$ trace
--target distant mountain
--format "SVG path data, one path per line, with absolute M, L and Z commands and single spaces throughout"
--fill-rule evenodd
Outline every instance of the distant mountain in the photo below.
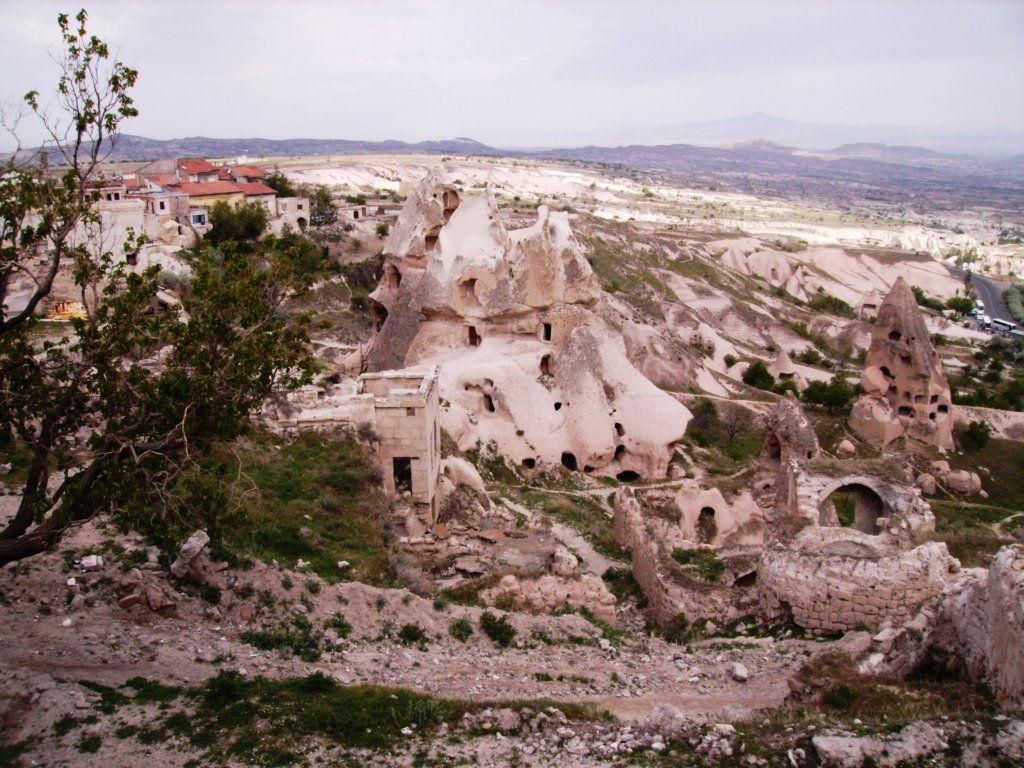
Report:
M 445 153 L 469 155 L 495 155 L 504 153 L 470 138 L 460 138 L 412 143 L 392 140 L 368 141 L 337 139 L 312 139 L 304 138 L 280 140 L 257 138 L 219 139 L 204 137 L 190 137 L 167 140 L 159 140 L 122 133 L 118 138 L 109 159 L 113 161 L 142 161 L 166 158 L 205 157 L 229 157 L 245 155 L 251 158 L 279 156 L 381 153 Z
M 742 118 L 666 126 L 644 130 L 647 137 L 656 136 L 658 142 L 669 144 L 687 143 L 702 146 L 727 146 L 759 139 L 812 151 L 823 151 L 844 145 L 873 144 L 912 146 L 944 153 L 967 154 L 992 158 L 1005 157 L 1024 152 L 1024 131 L 955 133 L 951 131 L 889 126 L 846 126 L 793 121 L 758 112 Z

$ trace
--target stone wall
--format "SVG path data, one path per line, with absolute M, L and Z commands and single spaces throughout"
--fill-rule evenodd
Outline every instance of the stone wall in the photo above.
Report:
M 675 566 L 669 555 L 675 546 L 688 546 L 678 526 L 657 518 L 645 518 L 639 503 L 630 489 L 620 489 L 615 493 L 614 537 L 617 545 L 629 551 L 632 556 L 632 573 L 648 600 L 648 615 L 654 624 L 665 627 L 681 613 L 691 621 L 701 618 L 713 618 L 717 622 L 729 620 L 739 615 L 733 604 L 734 594 L 726 587 L 708 584 L 686 586 L 675 579 L 672 573 Z
M 396 461 L 408 460 L 412 501 L 419 505 L 433 506 L 434 492 L 440 469 L 440 428 L 438 422 L 439 400 L 437 382 L 438 371 L 434 368 L 425 373 L 420 372 L 396 371 L 364 375 L 360 381 L 361 392 L 374 395 L 374 428 L 377 434 L 377 446 L 386 492 L 392 496 L 398 495 L 397 483 L 401 472 Z M 426 524 L 431 526 L 434 521 L 432 513 Z
M 925 601 L 939 593 L 959 569 L 959 563 L 948 554 L 945 544 L 932 542 L 904 552 L 886 553 L 872 550 L 867 536 L 855 537 L 853 532 L 838 529 L 831 538 L 823 529 L 801 532 L 792 545 L 775 544 L 765 549 L 758 564 L 758 585 L 761 615 L 768 620 L 791 619 L 798 625 L 816 634 L 840 633 L 862 626 L 877 630 L 886 619 L 900 622 L 909 619 Z
M 1015 545 L 998 551 L 989 569 L 970 569 L 949 585 L 911 620 L 902 625 L 887 628 L 874 637 L 874 650 L 887 656 L 881 670 L 907 674 L 924 661 L 948 668 L 972 680 L 986 682 L 996 694 L 1003 706 L 1014 710 L 1024 710 L 1024 546 Z

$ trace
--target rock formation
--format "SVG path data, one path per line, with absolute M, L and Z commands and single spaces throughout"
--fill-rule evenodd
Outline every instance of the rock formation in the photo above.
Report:
M 441 365 L 442 424 L 463 450 L 492 442 L 503 456 L 528 467 L 546 463 L 607 475 L 663 477 L 666 473 L 674 442 L 681 438 L 691 415 L 683 405 L 656 387 L 629 363 L 624 344 L 593 311 L 603 292 L 569 226 L 568 214 L 539 207 L 537 223 L 522 230 L 506 231 L 490 193 L 462 200 L 457 190 L 431 175 L 410 195 L 385 246 L 384 276 L 373 296 L 379 325 L 363 364 L 371 372 L 427 364 Z
M 905 625 L 885 629 L 874 638 L 875 650 L 887 656 L 881 670 L 906 674 L 922 663 L 938 664 L 974 680 L 987 682 L 1006 708 L 1024 710 L 1024 548 L 1017 545 L 1001 549 L 994 558 L 989 569 L 969 569 L 949 585 Z
M 849 420 L 850 427 L 866 441 L 877 447 L 885 447 L 902 434 L 945 450 L 953 447 L 950 389 L 939 359 L 932 346 L 929 334 L 911 288 L 901 277 L 896 282 L 879 309 L 861 382 L 862 396 L 855 404 Z

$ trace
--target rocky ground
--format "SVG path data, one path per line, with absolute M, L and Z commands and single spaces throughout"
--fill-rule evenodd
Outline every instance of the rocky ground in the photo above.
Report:
M 579 615 L 508 614 L 516 636 L 504 649 L 480 631 L 481 608 L 428 600 L 403 590 L 384 590 L 353 582 L 329 584 L 315 575 L 257 563 L 248 569 L 215 569 L 219 594 L 175 578 L 140 541 L 128 539 L 126 547 L 113 546 L 110 532 L 91 524 L 75 532 L 57 551 L 5 570 L 0 577 L 4 619 L 0 627 L 0 710 L 6 765 L 128 765 L 144 760 L 150 765 L 279 763 L 258 751 L 217 751 L 172 725 L 204 717 L 195 692 L 217 680 L 288 681 L 319 673 L 343 687 L 365 685 L 400 688 L 467 703 L 452 715 L 422 718 L 414 708 L 395 712 L 381 730 L 398 730 L 387 751 L 333 743 L 327 734 L 299 741 L 295 758 L 312 765 L 345 758 L 340 764 L 391 765 L 547 765 L 553 760 L 579 766 L 609 765 L 640 756 L 654 764 L 685 764 L 685 760 L 743 760 L 750 765 L 773 764 L 794 749 L 791 764 L 859 765 L 850 754 L 949 754 L 951 733 L 977 747 L 981 764 L 993 764 L 991 754 L 1010 756 L 1020 749 L 1023 724 L 1010 719 L 923 724 L 892 748 L 860 744 L 857 723 L 828 712 L 785 716 L 780 751 L 749 742 L 755 731 L 773 730 L 791 687 L 788 683 L 806 662 L 836 644 L 795 637 L 743 637 L 718 637 L 687 646 L 636 633 L 604 639 L 601 630 Z M 464 642 L 453 637 L 449 628 L 463 618 L 471 630 Z M 231 729 L 218 731 L 221 746 L 240 743 Z M 272 634 L 287 627 L 298 634 L 284 641 Z M 406 626 L 416 626 L 423 634 L 407 637 Z M 154 694 L 141 680 L 160 682 Z

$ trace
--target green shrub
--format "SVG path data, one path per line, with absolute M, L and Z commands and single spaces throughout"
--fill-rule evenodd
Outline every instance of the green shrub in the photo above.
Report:
M 346 638 L 350 636 L 353 628 L 351 624 L 346 620 L 343 614 L 338 613 L 325 623 L 325 628 L 334 629 L 340 638 Z
M 848 303 L 837 297 L 825 294 L 827 295 L 815 297 L 808 302 L 808 306 L 815 311 L 828 313 L 844 317 L 853 317 L 853 311 Z
M 473 632 L 471 623 L 467 619 L 463 618 L 452 622 L 449 627 L 449 634 L 453 637 L 461 642 L 466 642 Z
M 974 421 L 966 426 L 958 426 L 956 430 L 956 437 L 962 449 L 967 452 L 978 452 L 985 448 L 989 441 L 991 436 L 991 429 L 987 423 L 979 421 Z
M 758 360 L 751 364 L 743 373 L 742 378 L 744 384 L 757 388 L 770 391 L 775 386 L 775 379 L 768 370 L 763 361 Z
M 689 643 L 693 636 L 693 630 L 690 626 L 687 618 L 685 614 L 681 612 L 670 622 L 663 628 L 662 635 L 666 642 L 677 644 L 684 644 Z
M 400 643 L 404 645 L 411 645 L 426 642 L 428 638 L 424 630 L 417 623 L 406 623 L 400 629 L 397 638 Z
M 839 709 L 847 709 L 852 706 L 858 696 L 856 688 L 848 684 L 837 684 L 828 688 L 824 691 L 823 698 L 824 703 L 831 707 Z
M 506 616 L 499 617 L 486 610 L 480 617 L 480 626 L 484 633 L 493 641 L 502 648 L 506 648 L 510 646 L 517 632 L 508 621 Z

